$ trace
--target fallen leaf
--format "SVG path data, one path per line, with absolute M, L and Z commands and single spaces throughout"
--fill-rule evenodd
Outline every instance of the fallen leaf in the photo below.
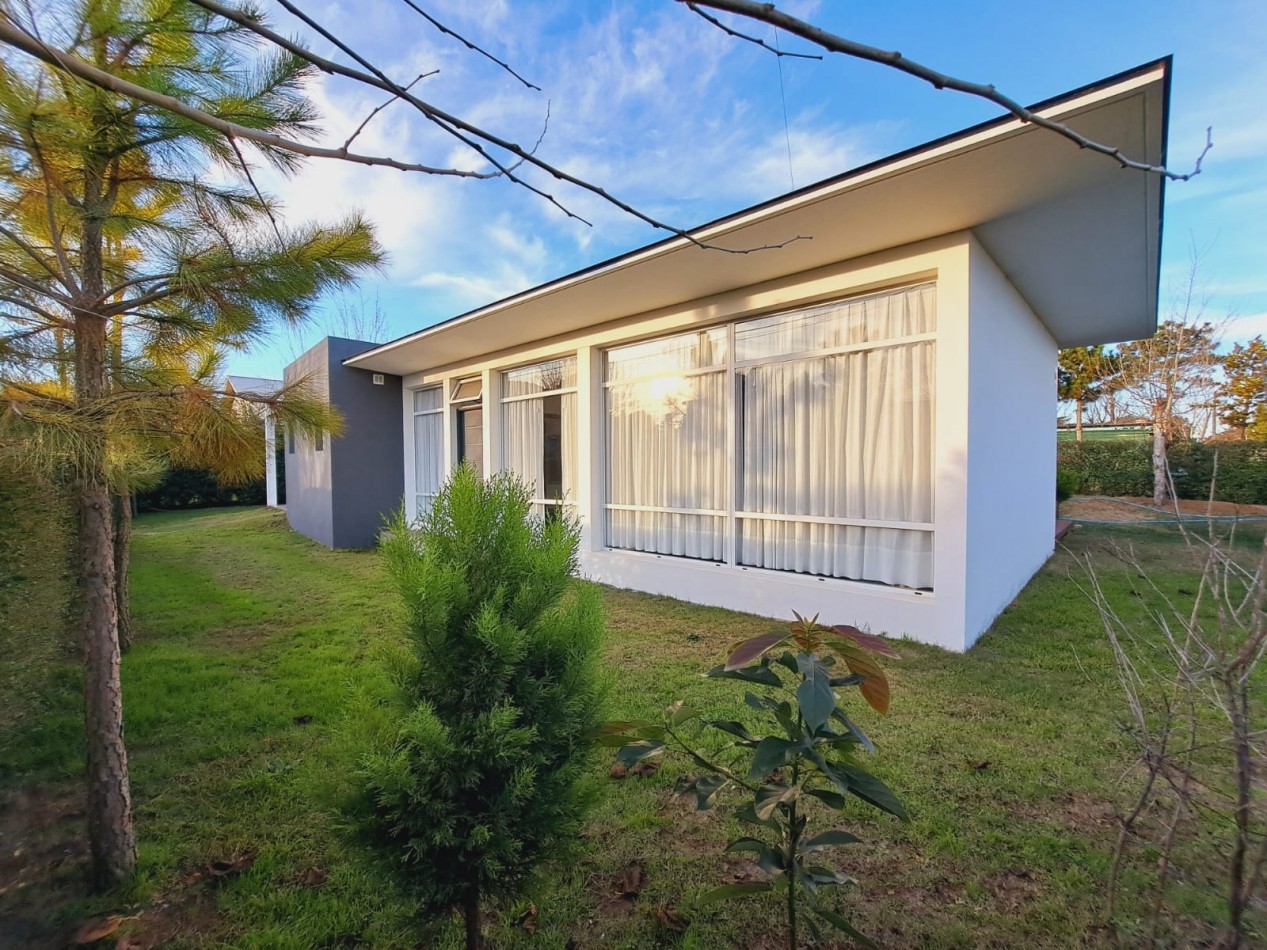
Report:
M 969 760 L 970 767 L 975 770 L 984 770 L 989 768 L 992 763 L 988 760 L 983 760 L 977 761 Z
M 295 716 L 292 721 L 297 725 L 305 725 L 309 724 L 313 721 L 314 716 L 310 714 L 302 714 L 304 715 Z
M 536 931 L 536 922 L 537 910 L 534 904 L 530 903 L 516 921 L 516 925 L 528 933 L 533 935 Z
M 610 776 L 612 779 L 619 780 L 623 779 L 627 776 L 628 772 L 625 766 L 619 763 L 614 763 L 610 771 Z
M 87 920 L 78 928 L 73 938 L 73 943 L 77 945 L 85 945 L 97 942 L 113 934 L 127 918 L 117 915 L 108 915 Z
M 210 876 L 221 879 L 227 879 L 235 877 L 243 873 L 253 865 L 255 858 L 254 852 L 246 852 L 233 858 L 226 860 L 216 860 L 209 863 L 206 870 Z
M 658 911 L 657 916 L 659 923 L 668 930 L 677 933 L 683 933 L 689 928 L 689 922 L 682 917 L 675 909 L 661 906 Z
M 320 888 L 325 886 L 329 879 L 329 872 L 323 869 L 315 867 L 310 867 L 300 876 L 300 882 L 303 886 L 311 888 Z
M 651 761 L 643 761 L 638 764 L 628 772 L 629 775 L 643 777 L 651 776 L 657 772 L 660 767 L 659 763 Z

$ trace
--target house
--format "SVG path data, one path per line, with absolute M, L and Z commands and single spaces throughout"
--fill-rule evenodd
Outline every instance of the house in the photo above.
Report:
M 277 472 L 277 440 L 276 421 L 272 413 L 266 406 L 235 400 L 234 407 L 239 412 L 256 411 L 262 416 L 265 430 L 266 458 L 266 504 L 270 507 L 280 507 Z M 231 396 L 239 395 L 269 397 L 281 390 L 283 385 L 281 380 L 266 378 L 230 375 L 226 379 L 225 392 Z
M 369 342 L 333 337 L 324 338 L 285 368 L 284 381 L 288 387 L 304 382 L 309 395 L 328 402 L 344 416 L 344 429 L 339 435 L 310 438 L 292 429 L 286 432 L 284 450 L 288 524 L 295 530 L 331 548 L 362 548 L 374 545 L 384 518 L 400 507 L 404 483 L 404 466 L 401 433 L 401 379 L 397 376 L 350 368 L 344 361 L 375 347 Z
M 603 583 L 783 618 L 793 610 L 960 650 L 969 648 L 1053 552 L 1055 442 L 1050 433 L 1057 348 L 1145 337 L 1155 331 L 1163 180 L 1077 147 L 1062 136 L 1007 117 L 931 142 L 702 226 L 691 233 L 698 241 L 754 253 L 723 253 L 675 236 L 343 359 L 343 369 L 399 381 L 400 404 L 372 425 L 397 449 L 407 514 L 425 513 L 450 469 L 465 459 L 485 472 L 512 469 L 533 484 L 539 512 L 566 510 L 582 525 L 582 572 Z M 1164 163 L 1170 62 L 1161 60 L 1040 104 L 1034 108 L 1136 158 Z

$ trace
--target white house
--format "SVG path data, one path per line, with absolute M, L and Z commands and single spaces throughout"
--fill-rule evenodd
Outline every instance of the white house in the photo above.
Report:
M 673 237 L 347 358 L 345 367 L 402 378 L 405 504 L 411 516 L 425 510 L 450 468 L 467 458 L 487 472 L 511 468 L 533 483 L 540 508 L 563 505 L 580 519 L 583 573 L 603 583 L 783 618 L 793 610 L 961 650 L 970 646 L 1053 552 L 1055 443 L 1051 429 L 1057 348 L 1148 336 L 1155 330 L 1163 182 L 1009 116 L 904 152 L 709 224 L 692 232 L 700 241 L 740 249 L 787 243 L 779 249 L 730 255 Z M 1036 109 L 1149 163 L 1164 163 L 1170 63 L 1163 59 L 1041 104 Z
M 262 416 L 265 431 L 266 503 L 268 507 L 280 507 L 279 500 L 277 469 L 277 429 L 275 417 L 270 409 L 262 404 L 253 404 L 252 408 Z M 274 395 L 284 386 L 281 380 L 266 378 L 229 375 L 226 379 L 225 392 L 231 395 L 251 395 L 265 397 Z M 238 402 L 236 406 L 245 407 L 246 403 Z

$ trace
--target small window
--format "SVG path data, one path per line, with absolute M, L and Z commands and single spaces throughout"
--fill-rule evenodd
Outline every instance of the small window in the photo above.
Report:
M 456 382 L 451 393 L 450 401 L 454 403 L 469 402 L 479 400 L 482 394 L 482 377 L 470 377 Z

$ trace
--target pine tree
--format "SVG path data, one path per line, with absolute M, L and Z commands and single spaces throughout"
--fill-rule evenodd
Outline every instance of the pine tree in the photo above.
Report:
M 1237 431 L 1243 441 L 1262 430 L 1267 422 L 1267 343 L 1260 335 L 1245 344 L 1236 343 L 1230 351 L 1218 358 L 1224 374 L 1216 396 L 1220 420 Z
M 1103 345 L 1064 349 L 1059 352 L 1058 376 L 1058 398 L 1063 401 L 1071 401 L 1075 403 L 1076 439 L 1083 442 L 1083 417 L 1086 404 L 1098 400 L 1106 390 L 1106 382 L 1117 373 L 1118 367 L 1114 355 L 1106 352 Z
M 197 123 L 86 83 L 6 47 L 0 60 L 0 316 L 5 331 L 0 339 L 0 447 L 11 460 L 56 468 L 72 482 L 78 515 L 79 635 L 84 650 L 89 833 L 96 885 L 111 886 L 126 878 L 136 862 L 120 680 L 116 499 L 128 487 L 118 460 L 184 452 L 221 458 L 230 471 L 254 448 L 220 393 L 199 374 L 200 355 L 252 344 L 278 324 L 300 320 L 323 294 L 345 285 L 381 259 L 372 232 L 358 217 L 330 226 L 282 227 L 277 207 L 256 188 L 243 147 Z M 314 131 L 315 112 L 301 89 L 307 65 L 291 55 L 260 55 L 245 32 L 182 0 L 76 0 L 33 6 L 0 2 L 0 17 L 36 29 L 46 47 L 91 62 L 97 68 L 262 131 L 303 136 Z M 329 411 L 300 399 L 280 411 L 293 414 L 297 425 L 318 427 L 329 422 Z M 285 173 L 295 169 L 294 154 L 258 145 L 250 153 Z
M 369 755 L 363 771 L 376 807 L 381 832 L 398 850 L 401 870 L 417 888 L 423 910 L 435 913 L 460 908 L 465 918 L 468 948 L 481 946 L 481 901 L 515 896 L 544 854 L 577 831 L 591 794 L 585 778 L 593 733 L 600 727 L 604 687 L 597 665 L 604 624 L 595 591 L 574 583 L 579 533 L 567 519 L 531 517 L 530 491 L 511 474 L 501 473 L 484 482 L 470 466 L 462 466 L 445 486 L 417 534 L 398 516 L 383 547 L 388 567 L 405 600 L 414 652 L 401 680 L 404 685 L 399 730 L 392 748 Z

